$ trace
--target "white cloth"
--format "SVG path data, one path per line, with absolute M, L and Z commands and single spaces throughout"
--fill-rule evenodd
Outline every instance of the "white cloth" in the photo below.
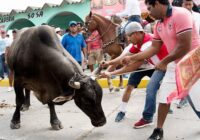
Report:
M 116 15 L 122 17 L 136 15 L 141 15 L 141 13 L 140 4 L 138 0 L 126 0 L 125 9 L 121 12 L 120 13 L 116 13 Z
M 192 11 L 192 16 L 197 28 L 199 32 L 200 35 L 200 13 L 199 13 Z
M 164 77 L 160 87 L 159 94 L 159 103 L 167 103 L 167 98 L 176 88 L 175 70 L 176 65 L 175 62 L 172 62 L 167 65 L 167 69 Z

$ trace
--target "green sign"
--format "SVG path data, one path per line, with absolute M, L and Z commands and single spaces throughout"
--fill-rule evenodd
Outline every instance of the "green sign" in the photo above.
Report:
M 37 18 L 44 16 L 43 15 L 43 11 L 38 11 L 36 12 L 28 13 L 27 17 L 28 15 L 28 19 Z
M 0 23 L 11 22 L 9 21 L 14 21 L 14 16 L 3 16 L 1 17 L 0 18 Z

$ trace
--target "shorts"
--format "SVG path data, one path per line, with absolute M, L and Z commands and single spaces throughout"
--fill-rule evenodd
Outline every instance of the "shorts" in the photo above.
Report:
M 88 59 L 88 65 L 92 65 L 97 63 L 96 62 L 100 63 L 103 59 L 103 53 L 101 49 L 96 49 L 98 50 L 94 50 L 89 54 Z
M 151 77 L 154 71 L 154 69 L 152 70 L 148 70 L 139 72 L 135 72 L 131 73 L 131 74 L 128 81 L 128 85 L 131 85 L 135 87 L 136 89 L 137 87 L 141 81 L 144 76 L 146 76 Z
M 175 71 L 175 66 L 176 66 L 175 62 L 172 62 L 168 64 L 167 67 L 166 73 L 161 84 L 159 92 L 159 100 L 158 98 L 159 103 L 165 103 L 166 105 L 167 101 L 167 97 L 176 89 Z

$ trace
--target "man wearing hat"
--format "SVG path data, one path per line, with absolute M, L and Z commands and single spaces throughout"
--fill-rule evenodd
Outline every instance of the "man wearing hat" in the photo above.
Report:
M 73 57 L 81 66 L 82 62 L 81 51 L 83 51 L 84 57 L 85 59 L 86 57 L 87 52 L 86 48 L 86 44 L 84 39 L 82 35 L 78 33 L 77 24 L 77 22 L 75 21 L 70 21 L 69 24 L 69 28 L 70 32 L 64 35 L 61 42 L 63 46 Z
M 57 36 L 61 42 L 62 38 L 62 31 L 60 27 L 56 27 L 58 28 L 55 28 L 55 33 L 56 31 Z
M 168 54 L 166 49 L 164 45 L 163 46 L 163 47 L 159 54 L 160 55 L 154 56 L 149 60 L 145 62 L 143 61 L 137 62 L 132 65 L 124 66 L 123 68 L 111 72 L 107 71 L 101 74 L 104 75 L 109 76 L 119 74 L 121 74 L 139 69 L 140 70 L 142 71 L 137 72 L 132 72 L 129 78 L 127 87 L 126 88 L 123 95 L 122 102 L 115 120 L 117 122 L 121 121 L 125 116 L 126 111 L 126 107 L 131 93 L 133 89 L 137 88 L 138 85 L 143 77 L 146 76 L 151 77 L 151 79 L 147 87 L 146 93 L 146 97 L 145 106 L 143 112 L 143 116 L 139 121 L 134 124 L 134 128 L 141 128 L 152 124 L 153 118 L 156 108 L 156 93 L 160 85 L 160 82 L 164 76 L 165 73 L 161 71 L 156 73 L 154 72 L 153 65 L 157 63 L 158 63 L 158 61 L 162 59 Z M 132 22 L 126 26 L 125 31 L 126 35 L 128 39 L 132 44 L 125 48 L 125 49 L 121 55 L 115 59 L 104 63 L 103 66 L 107 66 L 110 65 L 110 69 L 111 68 L 115 67 L 120 64 L 122 59 L 126 56 L 134 54 L 144 50 L 149 47 L 151 46 L 152 35 L 148 33 L 145 33 L 140 23 L 134 22 Z M 152 84 L 154 84 L 157 86 L 152 86 Z

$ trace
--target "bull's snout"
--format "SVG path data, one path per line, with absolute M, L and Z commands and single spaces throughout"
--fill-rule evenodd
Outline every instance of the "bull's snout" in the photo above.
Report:
M 106 124 L 106 118 L 104 117 L 102 118 L 101 119 L 97 121 L 93 121 L 91 122 L 93 126 L 97 127 L 104 126 L 102 125 Z

